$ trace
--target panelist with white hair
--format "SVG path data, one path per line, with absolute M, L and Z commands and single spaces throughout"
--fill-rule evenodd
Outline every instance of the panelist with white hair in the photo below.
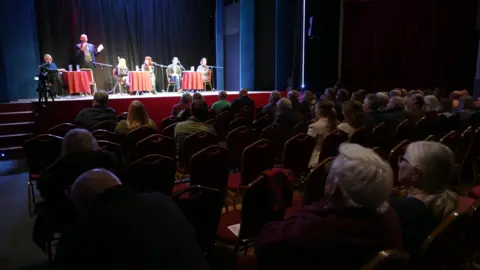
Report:
M 257 236 L 255 250 L 260 269 L 317 269 L 320 262 L 323 265 L 334 265 L 339 269 L 358 269 L 380 251 L 387 249 L 402 249 L 401 232 L 398 217 L 393 209 L 389 207 L 387 200 L 392 190 L 393 173 L 389 165 L 372 150 L 355 144 L 342 144 L 339 149 L 339 154 L 334 161 L 329 173 L 324 198 L 293 213 L 291 217 L 285 221 L 275 222 L 265 225 Z
M 427 236 L 438 226 L 440 222 L 454 211 L 456 211 L 458 206 L 458 198 L 457 194 L 447 188 L 451 186 L 455 176 L 456 170 L 453 152 L 446 146 L 437 142 L 419 141 L 408 145 L 404 156 L 399 158 L 399 167 L 398 178 L 401 184 L 408 188 L 406 198 L 391 198 L 390 203 L 399 215 L 402 224 L 404 248 L 408 253 L 414 256 L 419 252 L 422 245 Z

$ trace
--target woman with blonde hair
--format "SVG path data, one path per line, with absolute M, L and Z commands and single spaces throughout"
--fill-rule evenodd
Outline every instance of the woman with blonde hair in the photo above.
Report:
M 157 127 L 154 121 L 150 119 L 145 107 L 144 104 L 137 100 L 131 101 L 128 111 L 128 115 L 126 120 L 123 120 L 118 123 L 114 132 L 118 134 L 122 134 L 126 135 L 129 132 L 137 128 L 145 126 L 149 127 L 153 129 L 157 130 Z
M 425 239 L 440 223 L 444 219 L 458 208 L 458 198 L 457 194 L 448 189 L 452 182 L 455 176 L 455 167 L 454 156 L 451 150 L 446 146 L 437 142 L 423 141 L 420 141 L 409 144 L 404 155 L 399 158 L 399 167 L 398 178 L 401 184 L 408 188 L 406 198 L 392 198 L 390 201 L 391 206 L 395 209 L 399 216 L 402 224 L 404 249 L 409 253 L 414 256 L 418 253 Z
M 118 58 L 118 64 L 115 68 L 113 72 L 115 79 L 116 83 L 114 87 L 111 92 L 115 93 L 115 89 L 118 87 L 120 91 L 121 94 L 126 93 L 128 84 L 128 77 L 129 71 L 126 62 L 127 61 L 123 58 Z

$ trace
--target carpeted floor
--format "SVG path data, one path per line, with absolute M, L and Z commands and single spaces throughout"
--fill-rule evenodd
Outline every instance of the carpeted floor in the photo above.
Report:
M 28 174 L 22 171 L 22 163 L 13 161 L 4 161 L 0 163 L 0 269 L 5 270 L 16 269 L 49 269 L 46 257 L 40 249 L 34 245 L 31 235 L 34 218 L 30 218 L 28 213 L 27 196 L 27 184 Z

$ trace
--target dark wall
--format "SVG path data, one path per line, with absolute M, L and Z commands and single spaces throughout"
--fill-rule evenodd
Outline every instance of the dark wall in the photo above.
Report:
M 240 87 L 240 4 L 231 4 L 233 5 L 226 6 L 224 11 L 225 16 L 224 27 L 224 52 L 225 74 L 225 89 L 230 91 L 234 90 L 238 90 Z
M 275 51 L 276 17 L 276 0 L 264 0 L 255 2 L 255 89 L 260 90 L 270 90 L 275 89 Z

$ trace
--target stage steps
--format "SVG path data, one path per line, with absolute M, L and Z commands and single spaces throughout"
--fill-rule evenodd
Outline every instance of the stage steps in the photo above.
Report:
M 6 160 L 23 158 L 24 154 L 22 146 L 24 142 L 34 136 L 35 128 L 35 118 L 34 107 L 31 102 L 27 102 L 23 103 L 4 103 L 0 104 L 0 160 Z

